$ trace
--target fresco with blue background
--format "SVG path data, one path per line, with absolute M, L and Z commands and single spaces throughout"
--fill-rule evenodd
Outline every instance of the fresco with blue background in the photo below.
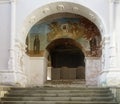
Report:
M 38 23 L 33 26 L 29 32 L 26 40 L 27 48 L 27 54 L 33 56 L 37 53 L 34 52 L 35 47 L 34 44 L 36 35 L 40 42 L 38 46 L 36 47 L 39 47 L 39 54 L 44 51 L 49 43 L 56 39 L 61 38 L 71 38 L 75 40 L 80 43 L 83 48 L 87 51 L 91 51 L 91 46 L 90 42 L 94 37 L 94 44 L 96 44 L 96 47 L 99 47 L 101 39 L 100 33 L 97 27 L 91 22 L 83 18 L 59 18 L 61 19 L 56 19 L 49 21 L 47 21 L 43 23 Z

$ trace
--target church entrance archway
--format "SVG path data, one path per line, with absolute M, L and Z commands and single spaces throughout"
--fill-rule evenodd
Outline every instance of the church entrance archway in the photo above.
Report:
M 36 77 L 35 75 L 38 74 L 39 71 L 43 72 L 43 77 L 46 82 L 47 79 L 52 80 L 72 80 L 83 79 L 90 83 L 95 79 L 96 80 L 98 75 L 98 71 L 95 64 L 97 63 L 99 64 L 100 59 L 101 58 L 97 59 L 96 58 L 101 56 L 101 45 L 100 47 L 101 37 L 100 32 L 95 24 L 84 17 L 83 16 L 70 13 L 57 13 L 49 16 L 40 21 L 33 26 L 29 32 L 29 33 L 26 40 L 27 48 L 27 55 L 28 55 L 34 60 L 30 60 L 34 65 L 35 66 L 37 71 L 31 74 Z M 54 17 L 53 21 L 50 19 Z M 40 74 L 38 79 L 41 78 Z M 87 62 L 87 64 L 86 65 L 85 58 Z M 57 15 L 58 16 L 60 17 L 58 19 Z M 39 69 L 42 68 L 42 71 Z M 95 85 L 98 82 L 96 81 Z M 94 77 L 92 76 L 94 73 Z M 46 65 L 49 64 L 49 66 Z M 91 70 L 88 69 L 91 68 Z M 36 42 L 36 47 L 35 45 Z M 37 50 L 34 49 L 36 48 Z M 31 69 L 32 70 L 33 66 Z M 63 15 L 64 14 L 64 18 Z
M 51 42 L 47 47 L 47 49 L 49 53 L 49 60 L 48 58 L 51 68 L 51 79 L 54 80 L 66 80 L 71 79 L 69 80 L 81 79 L 85 79 L 85 64 L 84 59 L 85 57 L 83 51 L 82 53 L 82 48 L 79 43 L 78 44 L 75 40 L 68 38 L 59 38 L 61 39 L 57 39 Z
M 32 13 L 26 19 L 25 23 L 30 25 L 22 25 L 27 27 L 26 28 L 22 33 L 23 33 L 22 39 L 23 43 L 26 42 L 27 48 L 26 47 L 27 53 L 25 59 L 26 59 L 28 63 L 24 64 L 26 69 L 29 69 L 28 77 L 30 85 L 32 83 L 35 85 L 42 85 L 46 82 L 47 76 L 47 71 L 46 73 L 47 68 L 47 64 L 48 64 L 54 68 L 58 68 L 58 66 L 64 68 L 72 68 L 81 66 L 81 64 L 83 68 L 85 65 L 85 69 L 84 72 L 90 73 L 88 74 L 83 74 L 85 78 L 84 78 L 88 84 L 95 83 L 94 85 L 97 85 L 98 81 L 97 82 L 98 76 L 98 70 L 95 69 L 100 69 L 101 55 L 101 49 L 102 49 L 100 44 L 102 38 L 101 38 L 103 29 L 100 29 L 102 25 L 98 24 L 103 22 L 102 21 L 98 15 L 92 11 L 90 9 L 78 4 L 66 2 L 62 3 L 65 8 L 67 4 L 68 5 L 72 5 L 67 7 L 70 9 L 63 8 L 63 12 L 62 10 L 61 12 L 62 6 L 56 10 L 55 8 L 59 7 L 56 2 L 45 6 L 46 7 L 50 6 L 49 5 L 53 6 L 55 11 L 53 11 L 47 12 L 48 9 L 43 10 L 43 12 L 39 11 L 40 9 L 41 11 L 41 7 L 36 10 Z M 68 42 L 71 43 L 77 42 L 83 47 L 79 47 L 79 45 L 72 44 L 70 49 L 67 47 L 65 47 L 66 42 L 63 42 L 64 44 L 57 42 L 59 40 L 66 40 L 64 39 L 68 39 L 67 41 L 72 39 L 73 42 Z M 35 51 L 34 45 L 35 37 L 38 36 L 40 41 L 39 48 L 36 48 L 40 51 Z M 56 41 L 57 46 L 56 44 L 57 49 L 53 47 L 50 50 L 46 51 L 46 46 L 50 45 L 50 44 L 55 41 Z M 71 9 L 77 6 L 81 8 L 84 8 L 79 10 L 84 10 L 88 12 L 75 12 L 76 9 Z M 72 50 L 72 51 L 60 53 L 60 52 L 57 53 L 58 49 L 64 51 L 61 49 L 68 50 Z M 60 55 L 67 61 L 63 61 L 66 63 L 62 63 L 62 59 L 60 59 Z M 74 62 L 72 62 L 72 58 L 65 58 L 70 56 L 74 57 L 73 58 Z M 84 61 L 78 62 L 79 61 L 81 61 L 79 59 L 85 60 Z M 32 81 L 33 77 L 36 82 Z M 84 58 L 80 58 L 83 54 Z M 55 61 L 56 57 L 58 61 L 60 62 Z M 92 14 L 92 18 L 91 15 L 88 15 L 89 13 Z M 77 60 L 79 60 L 75 62 L 74 58 Z M 76 53 L 78 55 L 76 55 L 72 53 Z M 55 58 L 54 54 L 57 54 Z M 76 79 L 80 79 L 77 76 Z M 53 49 L 51 52 L 50 51 L 52 49 Z

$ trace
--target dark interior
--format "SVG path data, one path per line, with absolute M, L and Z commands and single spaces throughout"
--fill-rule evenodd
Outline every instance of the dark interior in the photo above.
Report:
M 82 51 L 78 48 L 74 46 L 70 45 L 66 44 L 68 45 L 63 44 L 61 45 L 59 45 L 54 48 L 51 52 L 50 54 L 51 56 L 51 63 L 52 67 L 56 68 L 60 67 L 64 67 L 65 65 L 65 67 L 76 68 L 80 66 L 85 66 L 84 59 L 84 55 Z

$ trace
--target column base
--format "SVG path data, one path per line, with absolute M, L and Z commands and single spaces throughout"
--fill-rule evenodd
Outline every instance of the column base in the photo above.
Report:
M 114 87 L 120 87 L 120 71 L 109 71 L 106 77 L 106 82 L 107 86 Z
M 19 87 L 17 86 L 21 87 L 25 87 L 27 83 L 27 81 L 26 76 L 22 73 L 11 71 L 7 71 L 9 70 L 5 71 L 0 71 L 0 85 L 9 86 L 15 86 Z
M 108 69 L 102 72 L 101 73 L 99 80 L 99 86 L 112 87 L 120 87 L 120 70 L 118 69 Z

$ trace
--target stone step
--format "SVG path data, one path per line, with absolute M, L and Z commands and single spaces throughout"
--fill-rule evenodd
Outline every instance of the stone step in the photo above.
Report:
M 39 94 L 41 93 L 37 94 L 26 94 L 28 93 L 21 94 L 17 93 L 15 94 L 9 93 L 11 94 L 5 94 L 5 96 L 7 96 L 11 97 L 9 96 L 13 97 L 11 96 L 16 97 L 22 97 L 20 96 L 27 97 L 45 97 L 43 96 L 48 97 L 48 96 L 53 97 L 86 97 L 93 96 L 94 98 L 94 96 L 98 97 L 102 97 L 103 96 L 104 97 L 111 96 L 111 93 L 97 93 L 91 92 L 93 93 L 45 93 Z
M 84 84 L 85 86 L 85 79 L 76 80 L 78 79 L 74 80 L 69 80 L 71 79 L 67 80 L 47 80 L 45 83 L 45 85 L 61 85 L 59 84 L 64 85 L 62 84 L 66 85 L 69 84 L 70 85 L 79 84 L 83 85 Z
M 5 97 L 1 99 L 3 100 L 1 101 L 113 101 L 113 97 Z
M 93 87 L 90 88 L 86 87 L 74 88 L 64 87 L 66 88 L 61 87 L 57 88 L 51 87 L 37 87 L 32 88 L 13 88 L 1 99 L 0 104 L 118 104 L 113 97 L 113 96 L 109 88 L 105 88 Z
M 86 86 L 85 82 L 81 83 L 75 83 L 69 84 L 65 83 L 67 84 L 64 84 L 60 83 L 62 84 L 58 83 L 57 84 L 51 83 L 47 83 L 43 85 L 46 87 L 86 87 Z
M 12 88 L 10 89 L 15 91 L 16 90 L 20 91 L 18 90 L 35 90 L 33 91 L 38 90 L 109 90 L 109 88 L 107 87 L 102 87 L 104 88 L 98 87 L 27 87 L 29 88 L 25 87 L 27 88 L 23 88 L 15 87 L 17 88 Z
M 12 94 L 17 93 L 34 93 L 32 94 L 39 93 L 108 93 L 111 91 L 107 90 L 88 90 L 90 89 L 84 90 L 66 90 L 62 89 L 64 90 L 14 90 L 16 91 L 12 90 L 8 92 L 10 93 L 14 93 Z
M 87 102 L 86 100 L 86 102 L 82 101 L 4 101 L 0 102 L 0 104 L 119 104 L 114 101 L 106 101 L 108 102 L 100 101 L 93 101 L 95 102 L 91 101 Z

